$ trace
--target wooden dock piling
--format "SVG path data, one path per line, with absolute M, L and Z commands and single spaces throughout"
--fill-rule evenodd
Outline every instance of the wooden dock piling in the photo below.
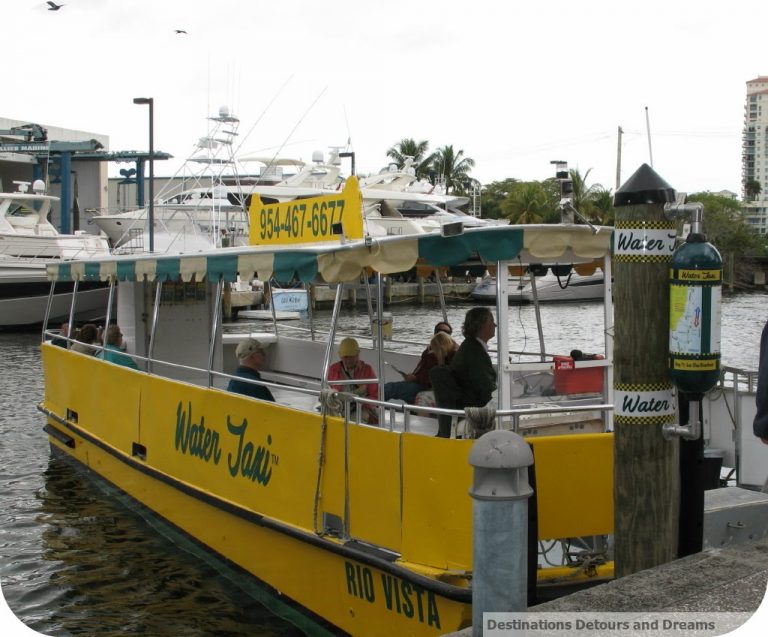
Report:
M 615 204 L 617 210 L 614 242 L 615 366 L 614 386 L 615 394 L 614 500 L 616 575 L 620 577 L 673 560 L 677 551 L 679 495 L 678 440 L 668 441 L 662 436 L 662 424 L 676 421 L 676 408 L 668 372 L 669 276 L 668 269 L 675 243 L 675 224 L 664 217 L 663 204 L 674 199 L 674 191 L 645 163 L 615 194 Z

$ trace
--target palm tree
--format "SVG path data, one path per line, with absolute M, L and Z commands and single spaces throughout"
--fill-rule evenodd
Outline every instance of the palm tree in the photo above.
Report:
M 517 179 L 509 178 L 504 180 L 490 183 L 483 187 L 481 193 L 481 204 L 484 217 L 493 219 L 497 219 L 503 216 L 501 205 L 511 191 L 519 182 Z
M 745 181 L 744 186 L 745 194 L 748 200 L 752 201 L 756 200 L 758 196 L 761 192 L 761 185 L 759 181 L 752 179 Z
M 589 168 L 582 176 L 578 169 L 571 169 L 569 173 L 573 188 L 572 195 L 572 205 L 582 216 L 592 221 L 606 225 L 612 225 L 614 217 L 614 213 L 611 191 L 598 184 L 587 185 L 587 179 L 591 171 Z
M 597 183 L 587 187 L 586 181 L 591 171 L 590 167 L 583 176 L 578 169 L 570 169 L 569 173 L 573 184 L 573 206 L 582 214 L 587 216 L 587 212 L 581 209 L 588 208 L 590 203 L 598 193 L 604 191 L 603 187 Z
M 585 215 L 593 221 L 603 225 L 613 225 L 615 217 L 615 210 L 613 206 L 613 195 L 611 191 L 601 188 L 594 192 Z
M 446 189 L 446 193 L 450 193 L 452 189 L 456 188 L 461 189 L 465 183 L 470 180 L 469 173 L 476 163 L 472 158 L 467 157 L 463 157 L 465 151 L 461 150 L 455 152 L 452 145 L 446 145 L 436 150 L 434 154 L 433 164 L 433 168 L 436 174 L 444 180 Z
M 404 138 L 387 150 L 386 154 L 401 170 L 405 167 L 407 158 L 413 158 L 412 164 L 416 171 L 416 176 L 420 178 L 428 176 L 429 168 L 433 160 L 433 154 L 427 155 L 429 142 L 425 140 L 417 142 L 412 138 Z
M 519 224 L 542 223 L 552 206 L 548 204 L 549 197 L 541 183 L 537 182 L 522 182 L 514 185 L 507 197 L 501 204 L 501 209 L 504 217 L 509 219 L 512 224 Z

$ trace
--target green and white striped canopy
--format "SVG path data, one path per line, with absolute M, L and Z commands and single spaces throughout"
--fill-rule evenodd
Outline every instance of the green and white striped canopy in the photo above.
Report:
M 117 281 L 153 280 L 211 280 L 235 281 L 238 276 L 246 280 L 254 277 L 264 280 L 274 277 L 284 281 L 295 277 L 304 282 L 314 281 L 319 276 L 328 283 L 356 280 L 365 267 L 386 274 L 406 271 L 418 264 L 437 267 L 459 265 L 474 257 L 486 264 L 507 261 L 517 263 L 563 264 L 587 262 L 603 257 L 610 251 L 612 228 L 603 227 L 596 234 L 587 226 L 558 224 L 554 225 L 500 226 L 465 229 L 462 235 L 444 237 L 437 233 L 358 240 L 346 243 L 240 247 L 219 249 L 196 253 L 117 255 L 106 258 L 67 261 L 48 265 L 48 279 L 56 281 L 86 280 Z

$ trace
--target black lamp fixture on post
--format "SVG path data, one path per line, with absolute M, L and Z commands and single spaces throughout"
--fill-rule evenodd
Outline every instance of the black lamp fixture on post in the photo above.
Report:
M 153 98 L 138 97 L 133 99 L 133 103 L 143 105 L 145 104 L 149 106 L 149 203 L 148 212 L 149 234 L 149 252 L 154 252 L 154 146 L 153 123 Z

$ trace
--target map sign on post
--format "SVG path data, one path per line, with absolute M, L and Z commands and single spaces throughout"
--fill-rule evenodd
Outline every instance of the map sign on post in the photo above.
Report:
M 339 241 L 339 228 L 346 239 L 358 239 L 363 237 L 362 200 L 357 178 L 353 176 L 346 180 L 345 188 L 337 194 L 323 196 L 273 204 L 264 204 L 255 193 L 249 211 L 249 244 L 254 245 L 265 245 L 310 243 L 328 241 Z

